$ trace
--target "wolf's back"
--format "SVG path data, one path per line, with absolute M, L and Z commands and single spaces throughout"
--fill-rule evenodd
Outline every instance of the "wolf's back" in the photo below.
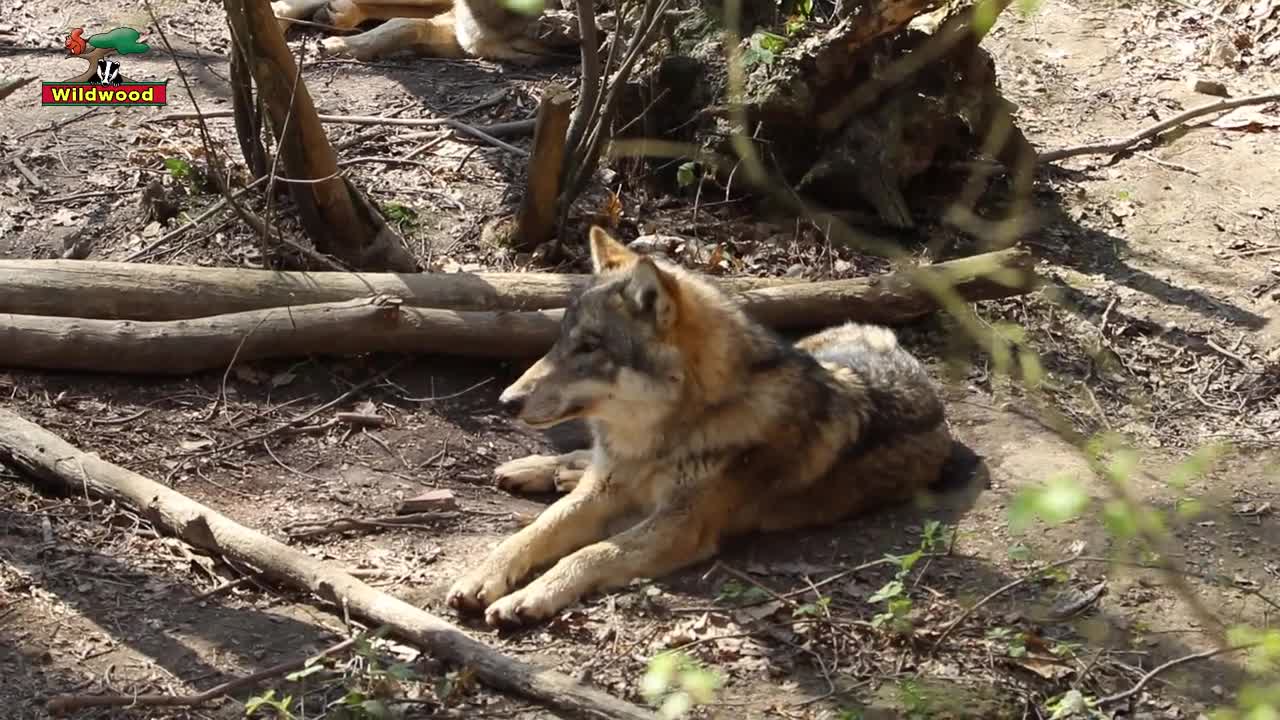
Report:
M 869 407 L 868 425 L 898 432 L 922 432 L 932 429 L 945 421 L 945 411 L 937 388 L 921 363 L 910 353 L 899 345 L 892 330 L 878 326 L 847 323 L 805 338 L 796 345 L 808 352 L 835 374 L 836 378 L 857 392 L 864 393 Z

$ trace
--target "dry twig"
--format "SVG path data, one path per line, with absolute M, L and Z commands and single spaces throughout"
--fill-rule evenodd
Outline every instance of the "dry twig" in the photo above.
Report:
M 1225 99 L 1191 109 L 1151 126 L 1125 138 L 1108 142 L 1080 145 L 1038 154 L 1037 163 L 1044 164 L 1068 158 L 1085 155 L 1102 155 L 1119 153 L 1175 127 L 1179 126 L 1199 117 L 1244 106 L 1261 104 L 1280 101 L 1280 92 L 1271 92 L 1262 94 L 1232 99 Z
M 1139 693 L 1146 685 L 1150 681 L 1162 673 L 1180 665 L 1197 660 L 1206 659 L 1219 655 L 1246 650 L 1255 647 L 1258 643 L 1249 643 L 1250 644 L 1236 645 L 1195 653 L 1169 661 L 1155 668 L 1146 674 L 1132 687 L 1125 691 L 1099 699 L 1097 705 L 1102 706 L 1121 702 Z
M 293 659 L 241 678 L 231 680 L 194 695 L 171 695 L 159 694 L 137 695 L 59 695 L 48 699 L 46 707 L 51 714 L 60 714 L 91 707 L 189 707 L 201 705 L 239 689 L 256 685 L 264 680 L 280 676 L 304 667 L 314 660 L 339 653 L 354 645 L 360 639 L 358 635 L 331 646 L 317 655 Z
M 369 518 L 343 517 L 333 518 L 325 521 L 292 523 L 284 528 L 287 535 L 293 540 L 314 538 L 325 535 L 355 530 L 432 529 L 431 523 L 444 520 L 455 519 L 461 515 L 457 512 L 425 512 L 402 515 Z
M 1005 593 L 1041 576 L 1046 572 L 1079 561 L 1083 555 L 1083 549 L 1076 551 L 1070 556 L 1033 571 L 993 591 L 965 610 L 954 620 L 946 625 L 942 632 L 934 643 L 932 648 L 937 649 L 948 638 L 952 631 L 977 610 L 995 598 Z

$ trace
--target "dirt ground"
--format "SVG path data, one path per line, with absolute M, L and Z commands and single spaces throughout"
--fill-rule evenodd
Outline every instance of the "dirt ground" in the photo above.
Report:
M 285 433 L 194 464 L 183 453 L 223 446 L 329 401 L 400 360 L 383 357 L 262 363 L 181 379 L 0 371 L 0 402 L 101 457 L 160 480 L 242 522 L 329 560 L 369 572 L 372 583 L 459 623 L 504 652 L 567 672 L 636 703 L 649 659 L 676 646 L 724 676 L 711 717 L 854 718 L 1045 718 L 1045 702 L 1074 687 L 1095 698 L 1124 690 L 1155 665 L 1212 646 L 1202 626 L 1157 571 L 1087 561 L 1001 594 L 960 625 L 935 652 L 929 647 L 970 604 L 1084 542 L 1086 556 L 1107 556 L 1115 547 L 1096 513 L 1060 526 L 1011 532 L 1007 514 L 1015 493 L 1060 472 L 1087 479 L 1093 497 L 1108 496 L 1073 449 L 1032 418 L 1052 406 L 1079 430 L 1120 432 L 1144 453 L 1132 490 L 1168 513 L 1189 585 L 1226 621 L 1269 625 L 1280 595 L 1277 463 L 1280 459 L 1280 105 L 1244 109 L 1216 127 L 1207 121 L 1114 163 L 1088 156 L 1042 172 L 1035 189 L 1045 225 L 1028 240 L 1051 284 L 1036 295 L 977 306 L 984 320 L 1022 323 L 1049 373 L 1045 396 L 1032 399 L 992 379 L 989 358 L 975 353 L 957 377 L 943 372 L 947 325 L 937 319 L 900 329 L 901 338 L 948 380 L 949 413 L 957 435 L 985 460 L 975 482 L 931 507 L 902 508 L 819 531 L 743 539 L 713 563 L 587 601 L 548 623 L 516 633 L 494 632 L 447 610 L 442 593 L 456 577 L 548 501 L 503 494 L 490 481 L 494 464 L 548 447 L 546 439 L 514 426 L 496 409 L 496 395 L 522 368 L 417 357 L 334 411 L 357 408 L 389 418 L 387 428 Z M 5 718 L 44 718 L 43 700 L 59 693 L 192 693 L 331 645 L 347 633 L 348 619 L 313 598 L 241 580 L 243 569 L 191 551 L 122 508 L 80 498 L 52 498 L 0 467 L 0 707 Z M 1260 61 L 1223 67 L 1234 32 L 1228 22 L 1181 3 L 1046 0 L 1030 17 L 1009 10 L 986 42 L 1025 133 L 1042 150 L 1122 136 L 1213 98 L 1193 91 L 1190 79 L 1220 80 L 1234 97 L 1280 88 L 1280 68 Z M 194 122 L 153 120 L 194 108 L 163 52 L 126 60 L 129 74 L 172 79 L 167 109 L 41 108 L 31 86 L 6 100 L 0 118 L 0 258 L 50 258 L 78 243 L 92 259 L 121 259 L 140 252 L 177 225 L 147 225 L 138 218 L 138 194 L 149 180 L 178 172 L 203 152 Z M 353 180 L 396 219 L 419 259 L 441 271 L 521 268 L 530 260 L 482 243 L 480 225 L 500 210 L 523 173 L 520 160 L 501 149 L 411 128 L 331 126 L 334 142 L 367 134 L 342 152 Z M 435 117 L 498 97 L 463 119 L 477 125 L 531 117 L 541 85 L 575 78 L 573 65 L 541 69 L 423 59 L 368 63 L 319 58 L 306 32 L 308 85 L 323 113 Z M 658 232 L 701 240 L 757 242 L 746 272 L 783 273 L 798 263 L 810 277 L 867 275 L 885 269 L 884 261 L 843 253 L 833 259 L 813 228 L 763 223 L 727 203 L 700 206 L 623 191 L 623 236 Z M 82 70 L 60 47 L 68 28 L 149 27 L 145 5 L 9 0 L 0 4 L 0 52 L 6 72 L 56 80 Z M 548 711 L 469 682 L 466 672 L 388 643 L 377 657 L 407 662 L 415 675 L 396 692 L 409 717 L 548 717 Z M 221 4 L 198 1 L 157 4 L 203 111 L 230 109 Z M 1241 679 L 1239 657 L 1222 655 L 1162 674 L 1132 700 L 1107 708 L 1123 717 L 1190 719 L 1232 699 Z M 869 625 L 880 606 L 868 599 L 893 576 L 887 564 L 850 573 L 860 564 L 918 549 L 931 520 L 958 529 L 953 555 L 922 560 L 906 581 L 915 631 L 907 639 Z M 260 267 L 258 244 L 239 221 L 220 213 L 140 258 L 151 262 Z M 424 526 L 298 537 L 303 523 L 391 515 L 399 500 L 433 487 L 453 491 L 461 510 Z M 194 710 L 86 710 L 76 717 L 240 718 L 251 692 L 240 693 Z M 1193 449 L 1214 440 L 1232 443 L 1233 454 L 1184 489 L 1160 480 Z M 298 717 L 316 718 L 350 683 L 324 672 L 315 679 L 269 686 L 305 699 Z M 1052 609 L 1100 586 L 1104 592 L 1078 616 L 1058 620 Z M 229 118 L 209 121 L 221 152 L 240 158 Z M 180 204 L 193 217 L 215 200 L 186 186 Z M 1203 506 L 1193 517 L 1175 512 L 1192 498 Z M 15 170 L 14 157 L 38 177 L 40 188 Z

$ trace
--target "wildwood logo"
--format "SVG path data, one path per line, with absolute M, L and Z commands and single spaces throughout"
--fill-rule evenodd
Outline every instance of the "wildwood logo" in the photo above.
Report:
M 74 28 L 63 45 L 72 56 L 81 57 L 89 62 L 88 68 L 79 75 L 68 80 L 42 83 L 41 96 L 42 105 L 99 106 L 158 106 L 167 104 L 167 82 L 147 82 L 124 78 L 120 63 L 114 56 L 147 53 L 150 49 L 149 45 L 139 41 L 140 33 L 133 28 L 119 27 L 107 32 L 83 38 L 83 28 Z

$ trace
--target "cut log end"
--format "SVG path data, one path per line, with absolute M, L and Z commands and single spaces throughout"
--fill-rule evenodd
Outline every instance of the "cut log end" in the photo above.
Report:
M 510 240 L 512 246 L 527 253 L 552 239 L 556 230 L 567 135 L 573 107 L 572 94 L 559 85 L 552 85 L 547 88 L 540 102 L 535 123 L 533 150 L 528 169 L 525 194 L 517 219 L 515 231 Z

